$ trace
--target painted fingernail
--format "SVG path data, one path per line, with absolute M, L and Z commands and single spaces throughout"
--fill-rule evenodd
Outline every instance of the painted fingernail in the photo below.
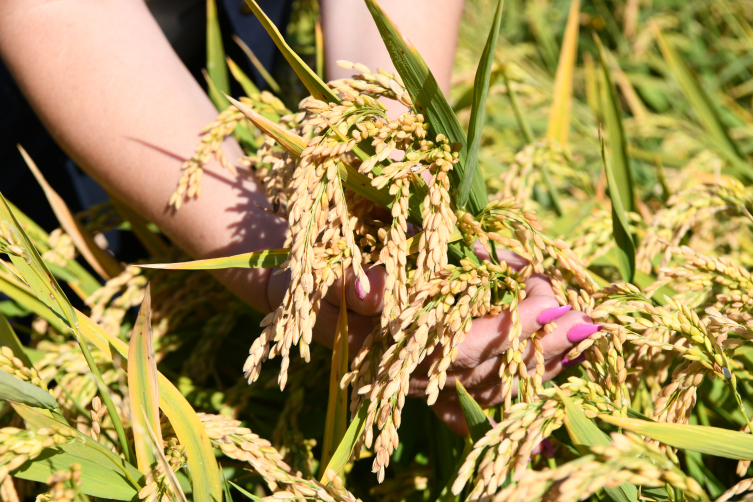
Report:
M 572 360 L 567 359 L 567 357 L 563 357 L 561 361 L 562 366 L 564 367 L 568 367 L 579 364 L 584 361 L 585 361 L 585 354 L 582 354 Z
M 544 325 L 545 324 L 553 321 L 559 318 L 565 314 L 571 309 L 571 305 L 566 305 L 548 309 L 539 314 L 536 320 L 538 324 Z
M 361 288 L 361 283 L 360 279 L 357 279 L 355 284 L 355 288 L 357 295 L 360 300 L 364 299 L 366 294 L 362 287 Z
M 569 342 L 574 344 L 579 342 L 587 338 L 601 329 L 602 325 L 586 324 L 581 324 L 573 326 L 569 329 L 566 336 Z

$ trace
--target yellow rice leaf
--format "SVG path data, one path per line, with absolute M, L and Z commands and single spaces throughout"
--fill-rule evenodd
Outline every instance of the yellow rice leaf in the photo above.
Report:
M 255 0 L 246 0 L 246 3 L 259 20 L 273 40 L 286 59 L 313 97 L 328 103 L 340 103 L 339 99 L 333 92 L 303 61 L 290 47 L 286 42 L 277 28 L 261 9 Z
M 174 429 L 180 443 L 186 447 L 189 468 L 193 482 L 193 496 L 195 501 L 208 502 L 221 500 L 222 488 L 217 461 L 205 430 L 195 411 L 181 393 L 165 376 L 158 372 L 159 398 L 159 407 L 165 413 Z M 80 333 L 111 359 L 114 351 L 124 360 L 128 361 L 128 347 L 123 341 L 106 333 L 86 315 L 77 311 L 80 321 Z
M 697 425 L 686 425 L 649 421 L 605 415 L 599 415 L 600 419 L 623 429 L 643 435 L 677 448 L 689 450 L 711 455 L 739 460 L 753 460 L 753 434 L 707 426 Z
M 198 260 L 186 262 L 159 264 L 139 264 L 135 266 L 145 268 L 171 270 L 211 270 L 231 268 L 281 268 L 287 260 L 290 250 L 289 248 L 278 248 L 280 249 L 265 250 L 246 253 L 225 257 Z M 417 254 L 421 231 L 414 236 L 407 239 L 408 254 Z M 456 242 L 462 239 L 462 234 L 456 228 L 449 238 L 450 243 Z
M 302 152 L 307 146 L 306 140 L 288 131 L 277 124 L 264 117 L 248 106 L 236 100 L 229 96 L 226 96 L 230 103 L 240 111 L 255 125 L 266 134 L 273 138 L 286 150 L 293 155 L 300 158 Z
M 346 432 L 347 426 L 347 398 L 348 388 L 340 389 L 340 381 L 348 370 L 348 327 L 346 293 L 347 288 L 343 287 L 340 308 L 333 349 L 329 387 L 329 395 L 322 450 L 321 466 L 328 466 L 336 447 L 341 441 Z M 324 475 L 324 471 L 319 474 Z
M 157 431 L 157 440 L 161 446 L 162 442 L 159 415 L 159 392 L 157 378 L 157 369 L 152 341 L 151 318 L 151 306 L 150 287 L 148 285 L 136 320 L 131 335 L 128 354 L 128 387 L 132 413 L 134 447 L 139 469 L 144 474 L 150 473 L 156 460 L 148 432 L 148 426 Z
M 365 400 L 352 420 L 346 432 L 326 467 L 322 472 L 322 480 L 324 480 L 327 472 L 331 470 L 336 473 L 340 473 L 350 459 L 352 455 L 356 443 L 363 433 L 368 412 L 369 400 Z
M 120 274 L 123 269 L 119 262 L 96 244 L 93 238 L 81 225 L 71 212 L 63 200 L 48 183 L 36 165 L 27 153 L 21 146 L 17 145 L 26 163 L 43 189 L 48 200 L 62 228 L 71 238 L 77 249 L 95 271 L 103 278 L 110 279 Z
M 161 264 L 141 264 L 136 266 L 144 268 L 175 270 L 209 270 L 231 268 L 279 268 L 286 262 L 289 254 L 289 248 L 276 249 L 259 251 L 247 253 L 226 257 L 198 260 L 188 262 Z
M 555 140 L 563 146 L 567 143 L 570 121 L 574 69 L 577 59 L 580 6 L 580 0 L 572 0 L 559 59 L 554 85 L 554 96 L 548 124 L 547 137 Z

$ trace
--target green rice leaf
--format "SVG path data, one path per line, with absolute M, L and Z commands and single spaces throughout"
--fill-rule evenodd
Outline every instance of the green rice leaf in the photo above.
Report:
M 249 492 L 231 481 L 227 482 L 234 487 L 243 495 L 252 500 L 259 502 L 263 500 L 263 499 Z
M 477 68 L 475 77 L 470 120 L 468 131 L 468 149 L 464 172 L 459 185 L 456 204 L 460 207 L 465 207 L 468 200 L 474 176 L 479 169 L 476 169 L 481 138 L 485 115 L 485 111 L 498 36 L 500 29 L 503 6 L 503 0 L 499 0 L 489 34 Z
M 224 470 L 221 467 L 220 472 L 221 476 L 223 485 L 223 490 L 224 502 L 233 502 L 232 495 L 230 491 L 230 485 L 228 481 L 225 476 Z
M 230 72 L 243 89 L 246 96 L 250 96 L 261 92 L 253 82 L 233 60 L 227 57 L 226 60 Z
M 623 209 L 629 212 L 635 212 L 634 189 L 625 133 L 621 117 L 621 108 L 607 58 L 607 51 L 603 46 L 598 36 L 594 35 L 599 52 L 601 71 L 601 108 L 605 124 L 609 137 L 609 148 L 613 164 L 613 173 L 616 184 L 610 186 L 610 191 L 613 187 L 618 190 Z
M 105 404 L 110 414 L 120 442 L 127 460 L 131 460 L 131 455 L 121 420 L 109 395 L 109 389 L 105 384 L 85 342 L 80 336 L 78 317 L 70 302 L 54 277 L 44 263 L 41 257 L 20 225 L 7 204 L 5 198 L 0 194 L 3 203 L 0 207 L 0 223 L 7 238 L 11 239 L 21 250 L 21 255 L 12 252 L 9 256 L 24 280 L 36 297 L 50 309 L 54 315 L 62 322 L 61 333 L 67 333 L 68 329 L 72 330 L 79 344 Z M 15 288 L 23 290 L 19 285 Z
M 426 63 L 413 45 L 401 33 L 397 27 L 384 12 L 376 0 L 365 0 L 374 19 L 394 65 L 406 86 L 416 111 L 424 115 L 430 125 L 430 136 L 443 134 L 453 143 L 460 143 L 462 147 L 459 153 L 459 162 L 450 173 L 453 187 L 458 187 L 466 169 L 475 169 L 480 171 L 474 174 L 468 204 L 470 211 L 476 215 L 488 204 L 488 196 L 482 173 L 479 166 L 466 165 L 467 155 L 467 138 L 457 118 Z
M 286 59 L 313 97 L 328 103 L 340 103 L 339 99 L 329 87 L 317 76 L 290 47 L 285 41 L 283 37 L 277 28 L 261 9 L 255 0 L 246 0 L 246 3 L 262 24 Z
M 716 108 L 710 96 L 705 92 L 680 54 L 669 41 L 665 39 L 657 25 L 652 22 L 651 27 L 660 50 L 672 74 L 679 84 L 702 125 L 709 134 L 714 144 L 740 174 L 751 180 L 753 179 L 753 166 L 746 162 L 737 145 L 732 139 L 726 126 L 722 121 Z
M 353 417 L 348 428 L 326 467 L 321 472 L 321 478 L 325 480 L 326 472 L 330 470 L 340 474 L 352 456 L 355 445 L 363 433 L 365 426 L 370 400 L 365 400 L 361 405 L 355 417 Z
M 58 428 L 63 427 L 74 433 L 76 438 L 74 442 L 46 449 L 36 458 L 27 462 L 11 473 L 15 477 L 44 483 L 56 471 L 69 469 L 71 464 L 78 463 L 82 465 L 81 476 L 82 483 L 81 490 L 88 495 L 105 499 L 124 500 L 135 500 L 143 482 L 143 475 L 133 466 L 92 438 L 72 428 L 66 426 L 32 408 L 14 403 L 13 408 L 29 425 L 32 430 L 50 427 Z
M 159 394 L 154 349 L 152 344 L 150 288 L 148 284 L 132 331 L 129 346 L 128 369 L 128 387 L 132 413 L 134 447 L 139 469 L 142 473 L 146 474 L 150 472 L 156 460 L 148 427 L 156 431 L 158 444 L 162 444 L 161 430 L 159 419 Z
M 179 263 L 157 264 L 138 264 L 139 267 L 146 268 L 172 270 L 212 270 L 232 268 L 280 268 L 287 260 L 290 248 L 282 248 L 246 253 L 227 257 L 199 260 Z
M 456 387 L 458 394 L 460 406 L 470 433 L 471 440 L 475 443 L 481 439 L 492 427 L 491 423 L 481 407 L 472 397 L 458 380 L 456 380 Z
M 206 16 L 207 20 L 206 33 L 206 40 L 207 58 L 206 67 L 209 77 L 214 85 L 220 93 L 230 93 L 230 88 L 228 70 L 225 64 L 225 55 L 220 28 L 216 4 L 216 0 L 207 0 L 206 7 Z
M 320 466 L 328 466 L 336 447 L 341 442 L 347 430 L 348 388 L 342 389 L 339 382 L 348 370 L 348 324 L 346 294 L 346 288 L 343 286 L 340 308 L 336 330 L 332 357 L 327 410 Z
M 618 182 L 615 175 L 605 143 L 603 136 L 600 135 L 602 156 L 611 199 L 612 213 L 613 235 L 616 243 L 615 252 L 617 257 L 618 269 L 624 281 L 629 282 L 633 282 L 636 270 L 635 259 L 635 245 L 632 239 L 624 208 L 622 204 L 621 196 Z
M 17 335 L 8 321 L 8 319 L 0 312 L 0 345 L 9 347 L 11 349 L 15 356 L 19 358 L 27 368 L 32 368 L 33 365 Z
M 46 262 L 52 273 L 61 280 L 65 280 L 74 292 L 83 299 L 87 298 L 102 286 L 94 276 L 75 260 L 68 260 L 66 264 L 65 271 L 75 276 L 75 280 L 69 280 L 58 274 L 61 268 L 50 267 L 51 263 Z M 11 201 L 5 200 L 8 206 L 30 238 L 32 238 L 38 243 L 46 243 L 49 238 L 49 234 L 40 227 L 32 220 L 15 206 Z
M 32 312 L 47 321 L 54 328 L 59 332 L 66 332 L 68 329 L 67 324 L 52 310 L 47 305 L 40 301 L 29 286 L 10 274 L 0 271 L 0 291 L 26 310 Z
M 10 258 L 20 274 L 39 300 L 43 303 L 58 317 L 70 326 L 77 326 L 76 314 L 54 276 L 50 273 L 39 254 L 9 208 L 3 196 L 0 208 L 0 224 L 3 224 L 16 244 L 23 250 L 23 257 L 15 254 L 9 254 Z
M 567 419 L 565 422 L 566 429 L 576 448 L 583 455 L 590 453 L 588 447 L 597 445 L 608 446 L 611 444 L 611 440 L 607 434 L 602 431 L 589 419 L 585 415 L 581 409 L 577 407 L 567 395 L 558 388 L 557 392 L 564 405 Z M 615 488 L 604 488 L 604 490 L 614 502 L 637 502 L 638 498 L 638 492 L 636 487 L 629 483 L 625 483 Z
M 41 388 L 27 382 L 23 381 L 0 369 L 0 400 L 19 403 L 38 408 L 54 411 L 58 409 L 57 401 L 47 392 Z
M 694 451 L 710 455 L 738 460 L 753 460 L 753 434 L 709 426 L 695 425 L 684 425 L 671 423 L 648 421 L 630 418 L 615 417 L 607 415 L 599 415 L 600 419 L 616 426 L 651 438 L 673 447 Z
M 222 488 L 218 465 L 210 442 L 203 425 L 193 408 L 171 381 L 158 372 L 159 393 L 160 397 L 159 404 L 160 408 L 168 418 L 180 443 L 185 446 L 188 459 L 188 466 L 193 483 L 193 497 L 196 502 L 214 502 L 221 500 Z M 128 361 L 128 346 L 118 338 L 110 335 L 83 313 L 77 311 L 81 323 L 79 332 L 112 360 L 114 350 L 123 360 Z

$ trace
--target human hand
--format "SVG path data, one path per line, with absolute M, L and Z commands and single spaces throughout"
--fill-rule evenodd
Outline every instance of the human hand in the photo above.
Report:
M 447 370 L 447 381 L 432 409 L 455 432 L 464 436 L 468 431 L 459 403 L 453 380 L 458 379 L 474 399 L 483 407 L 493 406 L 503 401 L 503 389 L 499 374 L 504 352 L 510 348 L 509 334 L 512 327 L 509 312 L 505 311 L 496 317 L 487 316 L 473 320 L 472 328 L 459 348 L 458 356 Z M 529 338 L 549 322 L 556 321 L 557 329 L 541 338 L 545 368 L 543 381 L 553 378 L 565 368 L 580 361 L 568 361 L 563 357 L 573 346 L 597 331 L 600 326 L 592 324 L 591 319 L 583 312 L 571 311 L 569 306 L 560 306 L 556 300 L 552 287 L 547 277 L 541 274 L 534 274 L 525 282 L 526 298 L 519 303 L 518 310 L 522 326 L 521 341 Z M 349 356 L 353 358 L 374 326 L 374 316 L 380 315 L 386 274 L 384 267 L 378 266 L 367 270 L 371 286 L 369 294 L 363 294 L 352 271 L 346 271 L 345 293 L 348 310 Z M 339 279 L 330 288 L 320 307 L 314 332 L 314 339 L 332 348 L 338 319 L 343 283 Z M 422 361 L 411 377 L 409 395 L 425 399 L 429 381 L 427 371 L 439 351 Z M 281 301 L 289 280 L 285 273 L 270 278 L 269 293 L 270 301 L 274 306 Z M 518 271 L 528 264 L 526 260 L 511 251 L 500 251 L 497 256 Z M 532 344 L 527 344 L 523 357 L 529 374 L 535 372 L 536 362 Z M 477 252 L 481 258 L 488 258 L 481 248 Z M 517 380 L 513 386 L 513 394 L 517 394 Z
M 446 383 L 432 409 L 454 431 L 463 436 L 469 433 L 459 403 L 454 383 L 458 379 L 473 398 L 483 407 L 493 406 L 503 401 L 503 385 L 498 372 L 504 359 L 503 353 L 511 347 L 509 336 L 512 326 L 509 311 L 504 311 L 499 315 L 474 319 L 471 330 L 459 347 L 458 356 L 448 369 Z M 556 321 L 556 329 L 540 338 L 542 344 L 545 369 L 542 380 L 547 381 L 560 373 L 564 368 L 581 362 L 582 358 L 570 361 L 564 357 L 573 346 L 599 330 L 600 326 L 593 324 L 589 316 L 582 312 L 570 310 L 570 306 L 560 306 L 556 299 L 549 279 L 543 274 L 533 274 L 525 282 L 526 298 L 517 305 L 522 329 L 520 340 L 525 340 L 541 330 L 546 323 Z M 412 376 L 409 394 L 415 397 L 425 397 L 425 391 L 430 379 L 425 374 L 435 357 L 429 356 L 419 366 Z M 513 269 L 520 270 L 528 264 L 527 260 L 510 251 L 498 251 L 499 259 L 508 263 Z M 522 358 L 529 374 L 535 372 L 536 364 L 533 344 L 527 344 Z M 483 259 L 489 256 L 481 249 L 476 249 L 476 253 Z M 517 378 L 513 385 L 513 395 L 517 394 Z

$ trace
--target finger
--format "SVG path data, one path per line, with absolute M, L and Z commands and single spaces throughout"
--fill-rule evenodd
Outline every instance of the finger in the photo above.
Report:
M 337 306 L 324 300 L 320 305 L 316 324 L 313 329 L 313 338 L 329 348 L 333 347 L 339 315 L 339 302 Z M 348 311 L 349 354 L 350 360 L 356 355 L 366 337 L 372 332 L 374 325 L 373 317 Z M 271 308 L 275 308 L 281 304 L 290 281 L 290 271 L 286 271 L 273 276 L 269 279 L 267 292 Z M 347 300 L 349 308 L 351 303 Z
M 450 368 L 455 371 L 472 368 L 484 361 L 508 350 L 512 345 L 509 336 L 513 326 L 511 314 L 508 310 L 497 316 L 487 316 L 473 320 L 472 329 L 458 348 L 458 356 Z M 539 320 L 541 314 L 559 307 L 559 305 L 553 296 L 543 296 L 530 296 L 518 304 L 519 321 L 521 324 L 521 331 L 520 340 L 525 340 L 544 326 Z
M 563 352 L 568 351 L 574 345 L 586 338 L 583 335 L 589 336 L 599 330 L 600 325 L 594 325 L 590 317 L 583 312 L 577 311 L 571 311 L 555 321 L 557 328 L 552 332 L 546 335 L 541 338 L 543 357 L 547 361 L 560 356 Z
M 525 287 L 526 297 L 535 296 L 548 296 L 555 297 L 554 291 L 551 285 L 549 278 L 543 274 L 532 274 L 525 282 Z
M 592 326 L 591 334 L 598 330 L 598 326 L 591 324 L 591 318 L 584 313 L 577 311 L 571 311 L 556 320 L 557 328 L 551 333 L 541 336 L 542 354 L 546 363 L 555 358 L 561 358 L 563 352 L 567 352 L 575 344 L 584 338 L 574 341 L 568 337 L 575 327 Z M 506 359 L 506 355 L 499 354 L 482 361 L 474 367 L 466 370 L 457 371 L 454 365 L 450 365 L 450 374 L 458 378 L 467 389 L 491 385 L 499 379 L 499 369 L 502 363 Z M 535 355 L 535 347 L 533 343 L 527 343 L 522 356 L 523 360 L 530 372 L 535 371 L 536 364 Z
M 431 408 L 434 413 L 455 433 L 462 437 L 466 437 L 470 434 L 458 400 L 456 398 L 436 402 Z
M 339 316 L 340 307 L 323 300 L 320 305 L 316 323 L 313 329 L 313 337 L 317 342 L 321 343 L 329 348 L 333 347 Z M 354 358 L 362 346 L 365 339 L 374 330 L 374 321 L 372 317 L 361 315 L 348 310 L 348 337 L 349 347 L 348 354 L 350 359 Z
M 503 402 L 505 393 L 503 392 L 506 382 L 499 382 L 487 386 L 472 388 L 466 388 L 467 392 L 474 398 L 480 406 L 487 408 L 499 404 Z M 564 369 L 560 358 L 554 358 L 545 365 L 544 372 L 542 376 L 542 381 L 547 381 L 558 375 Z M 517 377 L 513 380 L 512 387 L 512 396 L 517 395 L 518 391 L 519 378 Z M 438 401 L 444 398 L 441 391 Z
M 386 269 L 382 266 L 378 266 L 365 270 L 369 280 L 370 288 L 368 293 L 364 293 L 359 281 L 350 267 L 346 271 L 346 300 L 348 309 L 364 316 L 374 316 L 380 314 L 383 306 L 384 291 L 386 280 Z M 331 304 L 339 307 L 342 295 L 342 279 L 338 279 L 330 286 L 324 299 Z
M 517 271 L 521 270 L 530 263 L 529 261 L 514 252 L 507 250 L 497 250 L 497 258 L 502 262 L 506 262 L 510 267 Z M 489 255 L 484 248 L 480 241 L 477 240 L 474 246 L 474 251 L 480 260 L 489 260 Z

